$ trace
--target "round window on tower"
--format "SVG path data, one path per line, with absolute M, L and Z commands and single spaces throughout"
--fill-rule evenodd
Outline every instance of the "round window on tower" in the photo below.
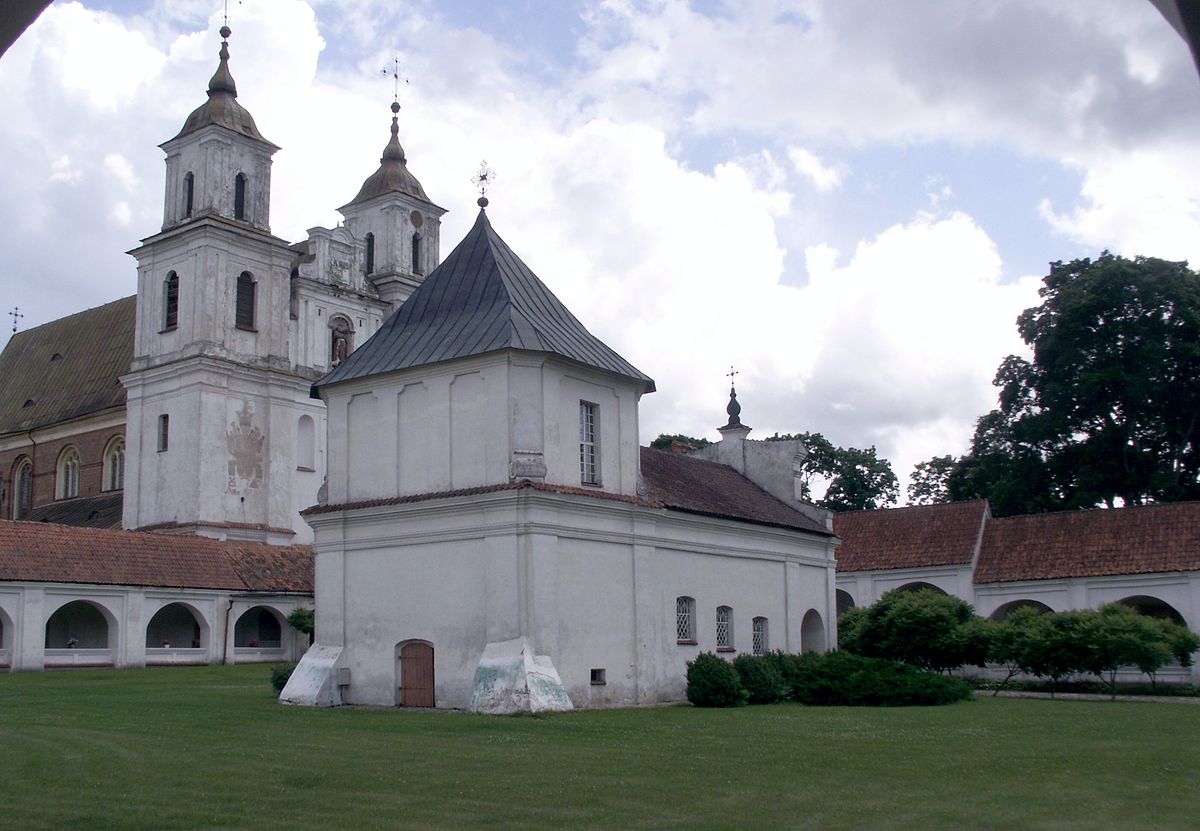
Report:
M 411 223 L 414 228 L 419 229 L 423 226 L 423 216 L 417 211 L 413 211 L 410 216 Z

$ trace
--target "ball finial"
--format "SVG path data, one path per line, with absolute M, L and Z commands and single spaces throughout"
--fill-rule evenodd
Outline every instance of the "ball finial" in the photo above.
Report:
M 231 29 L 227 25 L 223 25 L 219 31 L 222 38 L 227 40 L 231 34 Z
M 397 101 L 393 101 L 390 108 L 394 115 L 398 114 L 401 108 L 401 107 Z
M 477 201 L 477 205 L 481 208 L 485 208 L 489 205 L 489 201 L 486 196 L 481 196 Z

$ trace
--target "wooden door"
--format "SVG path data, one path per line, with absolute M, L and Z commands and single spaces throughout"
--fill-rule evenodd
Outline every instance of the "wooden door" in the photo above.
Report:
M 400 705 L 408 707 L 435 707 L 434 688 L 434 651 L 432 646 L 424 643 L 410 642 L 402 647 L 400 653 Z

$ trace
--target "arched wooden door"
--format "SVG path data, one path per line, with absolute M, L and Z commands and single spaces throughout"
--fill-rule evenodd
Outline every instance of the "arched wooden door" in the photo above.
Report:
M 408 642 L 399 649 L 399 702 L 401 706 L 412 707 L 434 707 L 434 651 L 431 645 L 421 642 Z

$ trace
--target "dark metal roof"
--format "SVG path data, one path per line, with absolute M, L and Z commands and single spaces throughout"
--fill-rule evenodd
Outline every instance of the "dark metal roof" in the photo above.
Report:
M 507 349 L 519 349 L 553 354 L 584 365 L 644 383 L 647 393 L 655 390 L 654 382 L 590 333 L 497 235 L 482 209 L 471 231 L 376 334 L 315 385 L 315 389 L 340 382 Z
M 125 405 L 126 396 L 118 377 L 129 370 L 133 355 L 136 297 L 128 297 L 14 334 L 0 355 L 0 434 L 30 430 L 50 424 Z
M 123 491 L 111 491 L 95 495 L 55 501 L 34 508 L 22 517 L 22 521 L 49 523 L 70 526 L 120 530 L 122 526 Z
M 392 192 L 400 192 L 432 204 L 420 183 L 406 166 L 406 156 L 398 138 L 398 119 L 393 115 L 391 127 L 391 137 L 382 154 L 378 170 L 365 180 L 358 193 L 345 208 Z M 398 105 L 394 105 L 393 113 L 399 110 Z
M 275 147 L 259 131 L 250 113 L 236 101 L 237 95 L 236 85 L 228 67 L 229 54 L 227 41 L 223 40 L 219 56 L 219 66 L 210 81 L 207 93 L 209 99 L 189 115 L 182 129 L 174 138 L 178 139 L 209 125 L 220 126 Z M 222 37 L 227 38 L 229 33 L 228 28 L 222 28 Z

